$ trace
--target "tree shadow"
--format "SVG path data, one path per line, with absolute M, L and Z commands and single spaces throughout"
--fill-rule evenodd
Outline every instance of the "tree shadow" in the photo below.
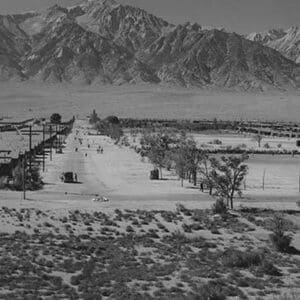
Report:
M 292 246 L 290 246 L 285 252 L 289 254 L 296 255 L 300 255 L 300 251 L 294 247 Z
M 199 187 L 195 186 L 187 186 L 186 189 L 189 189 L 201 191 Z
M 180 181 L 178 179 L 166 178 L 161 178 L 159 179 L 153 179 L 150 181 L 159 181 L 157 182 L 162 181 Z

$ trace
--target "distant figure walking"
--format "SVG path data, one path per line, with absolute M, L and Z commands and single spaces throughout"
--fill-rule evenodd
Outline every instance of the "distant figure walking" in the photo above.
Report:
M 200 184 L 200 188 L 201 192 L 204 192 L 204 185 L 202 181 Z
M 78 182 L 77 172 L 76 174 L 75 172 L 74 177 L 75 182 Z
M 87 153 L 85 153 L 85 157 L 87 157 Z

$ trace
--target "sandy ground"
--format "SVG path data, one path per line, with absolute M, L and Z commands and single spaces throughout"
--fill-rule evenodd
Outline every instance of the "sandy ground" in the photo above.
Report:
M 116 145 L 108 138 L 104 136 L 88 136 L 87 120 L 77 120 L 73 131 L 67 139 L 63 154 L 53 154 L 53 160 L 47 159 L 45 171 L 42 175 L 46 184 L 43 190 L 35 192 L 27 192 L 27 200 L 22 201 L 22 193 L 17 192 L 1 191 L 0 196 L 0 205 L 28 207 L 36 207 L 52 209 L 68 209 L 72 208 L 99 209 L 106 211 L 111 211 L 117 208 L 122 209 L 174 209 L 177 203 L 182 203 L 189 208 L 210 208 L 215 200 L 206 193 L 202 193 L 185 181 L 183 189 L 176 175 L 164 170 L 164 181 L 149 181 L 149 172 L 153 168 L 150 163 L 142 161 L 139 155 L 129 148 Z M 296 183 L 292 188 L 290 182 L 282 182 L 276 189 L 266 181 L 266 188 L 263 192 L 260 184 L 262 168 L 259 161 L 253 160 L 250 164 L 250 171 L 252 180 L 247 181 L 248 187 L 245 192 L 244 198 L 235 200 L 236 205 L 265 207 L 275 209 L 297 209 L 296 202 L 299 196 Z M 79 184 L 64 184 L 59 179 L 60 173 L 70 171 L 77 173 Z M 106 203 L 93 202 L 92 199 L 97 195 L 108 197 L 110 201 Z M 104 148 L 104 154 L 98 154 L 96 150 L 100 146 Z M 279 165 L 278 175 L 277 179 L 281 182 Z M 76 137 L 75 130 L 79 128 L 79 133 Z M 82 145 L 78 142 L 79 138 L 83 139 Z M 276 172 L 270 168 L 270 174 Z M 74 151 L 77 146 L 79 151 Z

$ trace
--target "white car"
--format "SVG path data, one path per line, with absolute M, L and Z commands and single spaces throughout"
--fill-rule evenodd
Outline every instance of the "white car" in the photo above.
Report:
M 91 200 L 94 202 L 107 202 L 110 200 L 106 197 L 102 196 L 100 197 L 96 197 Z

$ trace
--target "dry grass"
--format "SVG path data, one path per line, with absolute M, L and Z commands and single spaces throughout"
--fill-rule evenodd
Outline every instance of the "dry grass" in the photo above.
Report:
M 300 263 L 294 255 L 280 254 L 270 248 L 268 240 L 262 242 L 260 238 L 261 227 L 254 225 L 250 227 L 246 219 L 239 215 L 228 214 L 216 219 L 211 211 L 190 210 L 181 205 L 174 211 L 147 211 L 117 210 L 109 215 L 98 211 L 91 213 L 80 210 L 74 210 L 59 216 L 53 211 L 44 211 L 33 209 L 16 210 L 3 207 L 0 211 L 1 220 L 10 224 L 10 233 L 1 232 L 0 237 L 0 272 L 1 298 L 6 299 L 21 299 L 39 297 L 78 299 L 142 299 L 226 299 L 234 296 L 240 299 L 249 299 L 254 296 L 269 299 L 276 297 L 287 284 L 297 284 L 297 273 L 300 269 Z M 212 233 L 210 228 L 216 228 L 222 235 Z M 272 212 L 266 213 L 264 218 L 269 218 Z M 183 224 L 190 227 L 186 233 Z M 287 274 L 286 267 L 292 272 Z

